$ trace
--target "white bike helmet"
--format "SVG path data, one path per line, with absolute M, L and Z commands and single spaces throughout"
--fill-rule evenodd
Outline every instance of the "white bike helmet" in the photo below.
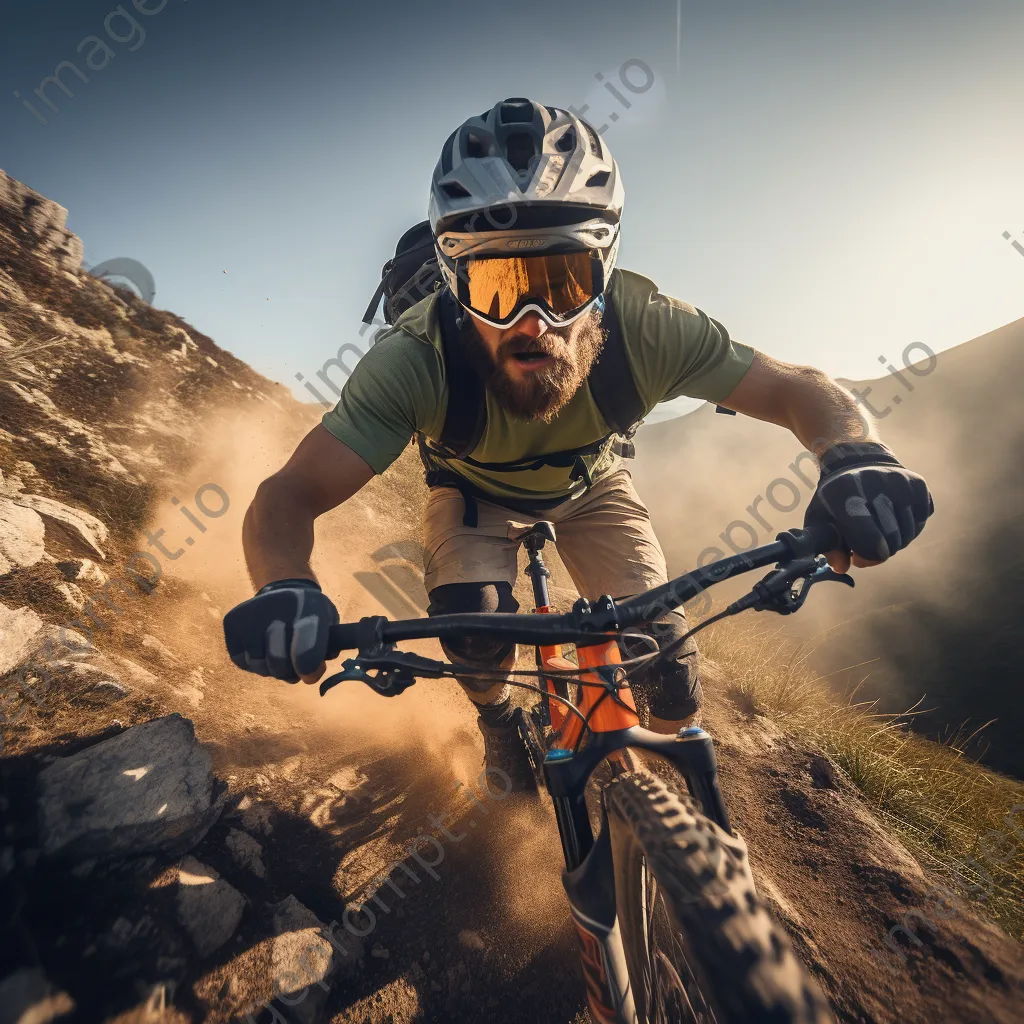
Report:
M 494 326 L 507 327 L 532 308 L 554 325 L 565 325 L 587 311 L 602 293 L 616 259 L 624 193 L 616 163 L 591 125 L 568 111 L 513 97 L 464 122 L 446 141 L 432 178 L 428 214 L 440 268 L 447 284 L 463 306 Z

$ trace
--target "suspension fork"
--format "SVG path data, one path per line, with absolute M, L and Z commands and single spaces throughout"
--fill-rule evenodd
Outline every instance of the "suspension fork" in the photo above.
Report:
M 596 1024 L 636 1024 L 636 1013 L 615 912 L 614 877 L 607 820 L 604 816 L 600 833 L 595 841 L 586 804 L 584 776 L 571 786 L 549 785 L 566 866 L 562 879 L 579 939 L 588 1005 Z M 541 645 L 536 653 L 538 670 L 582 671 L 581 680 L 597 685 L 581 686 L 579 710 L 594 731 L 613 731 L 639 724 L 631 694 L 628 689 L 615 692 L 625 707 L 613 701 L 604 681 L 612 685 L 621 657 L 616 641 L 576 649 L 578 665 L 565 658 L 561 645 Z M 548 720 L 554 731 L 554 741 L 545 758 L 545 773 L 550 782 L 556 781 L 546 769 L 571 759 L 583 733 L 583 721 L 554 696 L 569 699 L 568 681 L 545 675 L 543 682 Z M 532 579 L 536 614 L 553 614 L 548 587 L 549 572 L 540 553 L 546 540 L 555 541 L 554 528 L 550 523 L 539 523 L 523 538 L 530 558 L 526 571 Z M 614 770 L 627 770 L 630 766 L 629 754 L 624 750 L 608 754 Z

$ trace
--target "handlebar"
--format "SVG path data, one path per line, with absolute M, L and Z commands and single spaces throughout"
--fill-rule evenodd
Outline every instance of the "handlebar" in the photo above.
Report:
M 713 562 L 641 594 L 616 603 L 606 596 L 591 604 L 581 598 L 569 613 L 542 615 L 499 613 L 446 614 L 427 618 L 391 621 L 379 616 L 366 617 L 357 622 L 331 626 L 327 659 L 335 659 L 344 649 L 369 650 L 380 645 L 420 639 L 444 639 L 483 635 L 529 645 L 569 643 L 585 645 L 603 642 L 607 634 L 647 624 L 697 596 L 700 592 L 734 575 L 788 560 L 809 558 L 846 547 L 833 524 L 815 524 L 805 528 L 781 532 L 772 543 Z

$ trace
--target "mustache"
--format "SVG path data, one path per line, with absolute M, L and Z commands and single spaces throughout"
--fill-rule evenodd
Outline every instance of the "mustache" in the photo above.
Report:
M 501 342 L 496 353 L 498 361 L 520 354 L 537 353 L 562 358 L 569 347 L 569 341 L 560 334 L 550 330 L 540 337 L 535 337 L 528 335 L 516 335 Z

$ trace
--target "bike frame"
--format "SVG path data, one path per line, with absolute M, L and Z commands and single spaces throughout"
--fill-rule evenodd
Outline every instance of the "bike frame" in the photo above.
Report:
M 502 635 L 518 643 L 537 644 L 544 716 L 555 730 L 554 741 L 537 764 L 552 799 L 565 860 L 563 883 L 580 938 L 589 1005 L 598 1024 L 636 1024 L 636 1011 L 616 917 L 615 868 L 608 817 L 602 806 L 598 836 L 594 836 L 585 800 L 586 783 L 602 759 L 625 761 L 626 747 L 662 757 L 677 769 L 704 815 L 728 833 L 732 831 L 719 787 L 712 738 L 700 727 L 683 728 L 675 737 L 642 729 L 629 687 L 622 684 L 618 641 L 604 638 L 653 621 L 665 610 L 676 607 L 734 573 L 776 565 L 747 595 L 732 602 L 715 619 L 750 609 L 790 614 L 802 607 L 811 586 L 828 579 L 854 586 L 851 577 L 831 571 L 821 553 L 840 549 L 844 543 L 832 524 L 778 533 L 774 543 L 725 558 L 631 598 L 616 601 L 604 596 L 593 604 L 581 598 L 568 614 L 555 614 L 548 597 L 548 572 L 540 552 L 547 540 L 556 541 L 553 525 L 542 521 L 521 537 L 530 555 L 528 571 L 533 580 L 536 616 L 501 613 L 469 613 L 391 622 L 379 615 L 331 627 L 327 658 L 351 648 L 359 653 L 320 685 L 321 696 L 344 680 L 359 679 L 384 696 L 397 696 L 420 677 L 450 676 L 458 667 L 393 648 L 396 642 L 448 636 Z M 566 670 L 580 679 L 579 717 L 562 703 L 569 695 Z M 575 643 L 578 665 L 564 658 L 561 643 Z M 525 741 L 533 726 L 520 719 Z M 532 758 L 542 746 L 528 742 Z
M 544 676 L 545 702 L 555 736 L 543 762 L 545 784 L 553 803 L 565 861 L 563 883 L 579 938 L 589 1006 L 597 1024 L 636 1024 L 636 1014 L 616 913 L 612 852 L 606 812 L 601 808 L 601 829 L 594 837 L 584 793 L 593 770 L 606 758 L 614 760 L 626 747 L 652 752 L 675 765 L 706 816 L 731 834 L 727 811 L 717 783 L 715 753 L 710 735 L 699 727 L 684 728 L 677 736 L 666 736 L 641 728 L 631 690 L 616 683 L 622 658 L 617 640 L 576 648 L 578 666 L 564 657 L 562 645 L 540 645 L 537 662 L 542 671 L 580 671 L 580 696 L 576 705 L 582 718 L 570 712 L 557 697 L 567 697 L 567 688 L 557 676 Z M 536 528 L 525 537 L 537 614 L 552 614 L 546 581 L 550 576 L 540 551 L 553 534 Z M 585 727 L 589 732 L 589 742 L 579 749 Z

